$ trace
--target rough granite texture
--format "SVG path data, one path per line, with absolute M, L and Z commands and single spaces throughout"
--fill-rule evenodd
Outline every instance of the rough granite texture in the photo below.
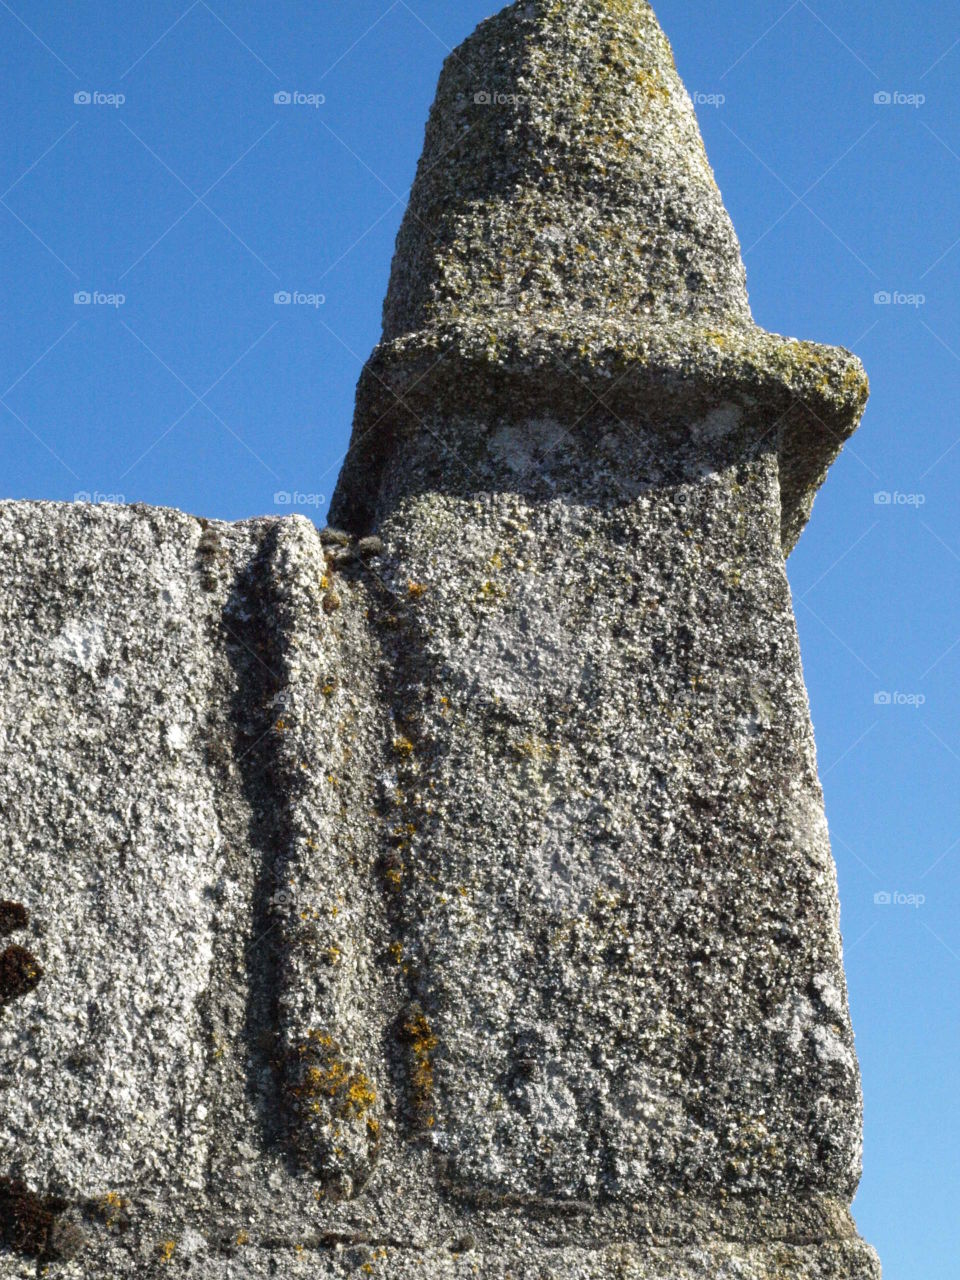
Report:
M 751 322 L 741 257 L 663 33 L 640 0 L 533 0 L 493 17 L 447 61 L 393 268 L 382 341 L 361 377 L 353 441 L 328 531 L 297 517 L 223 524 L 157 508 L 0 502 L 0 1092 L 0 1277 L 356 1277 L 573 1280 L 878 1280 L 879 1266 L 848 1212 L 860 1173 L 860 1089 L 842 965 L 836 885 L 784 559 L 867 395 L 864 373 L 849 353 L 766 335 Z

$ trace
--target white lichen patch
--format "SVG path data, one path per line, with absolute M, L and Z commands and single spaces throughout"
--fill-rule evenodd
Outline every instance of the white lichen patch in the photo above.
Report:
M 103 626 L 96 621 L 73 619 L 65 624 L 63 628 L 53 639 L 50 644 L 50 650 L 59 660 L 74 665 L 91 674 L 95 674 L 101 661 L 106 657 L 107 651 Z

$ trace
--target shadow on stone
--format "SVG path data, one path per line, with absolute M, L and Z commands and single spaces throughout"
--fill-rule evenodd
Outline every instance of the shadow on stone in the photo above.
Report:
M 286 790 L 272 725 L 279 713 L 277 700 L 283 684 L 270 568 L 278 535 L 275 525 L 268 526 L 256 554 L 238 579 L 223 611 L 224 643 L 236 684 L 230 714 L 234 732 L 233 753 L 249 815 L 249 846 L 260 854 L 252 894 L 252 916 L 245 952 L 247 998 L 244 1023 L 246 1089 L 259 1120 L 261 1140 L 268 1150 L 284 1146 L 285 1126 L 282 1102 L 282 1064 L 278 1017 L 278 1000 L 282 977 L 282 937 L 274 903 L 284 881 L 282 861 L 288 840 Z

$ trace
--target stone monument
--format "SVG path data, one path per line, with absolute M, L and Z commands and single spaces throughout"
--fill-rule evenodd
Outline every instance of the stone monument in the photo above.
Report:
M 644 0 L 522 0 L 488 21 L 447 60 L 393 265 L 381 341 L 361 376 L 353 437 L 326 531 L 300 518 L 218 523 L 163 509 L 0 503 L 3 773 L 0 782 L 0 1276 L 257 1278 L 272 1276 L 600 1280 L 876 1280 L 880 1268 L 849 1215 L 861 1168 L 860 1089 L 842 965 L 836 887 L 784 558 L 798 539 L 821 481 L 863 412 L 867 379 L 850 353 L 766 334 L 751 320 L 740 253 L 665 37 Z

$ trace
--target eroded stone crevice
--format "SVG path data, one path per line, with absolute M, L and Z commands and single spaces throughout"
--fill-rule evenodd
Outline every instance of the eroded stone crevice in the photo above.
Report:
M 373 542 L 356 552 L 341 541 L 320 536 L 305 520 L 271 524 L 223 613 L 236 686 L 231 716 L 236 733 L 231 755 L 242 780 L 251 847 L 260 850 L 260 866 L 252 893 L 253 915 L 247 950 L 247 1049 L 262 1131 L 269 1146 L 285 1153 L 290 1175 L 314 1181 L 318 1197 L 334 1201 L 356 1195 L 370 1176 L 380 1149 L 386 1089 L 376 1065 L 383 1056 L 376 1017 L 380 932 L 370 890 L 374 877 L 367 831 L 376 799 L 371 766 L 379 747 L 380 718 L 372 687 L 376 659 L 365 625 L 364 567 L 378 550 Z
M 227 746 L 230 767 L 237 775 L 244 802 L 246 846 L 258 854 L 250 898 L 251 917 L 244 947 L 246 1006 L 243 1035 L 247 1092 L 258 1119 L 265 1148 L 275 1148 L 282 1135 L 278 1004 L 283 968 L 282 947 L 273 903 L 283 871 L 282 864 L 289 830 L 288 781 L 279 761 L 272 727 L 281 710 L 283 685 L 282 639 L 276 624 L 271 567 L 278 535 L 276 524 L 264 528 L 254 556 L 238 575 L 222 613 L 221 638 L 234 679 L 229 713 L 233 739 Z

